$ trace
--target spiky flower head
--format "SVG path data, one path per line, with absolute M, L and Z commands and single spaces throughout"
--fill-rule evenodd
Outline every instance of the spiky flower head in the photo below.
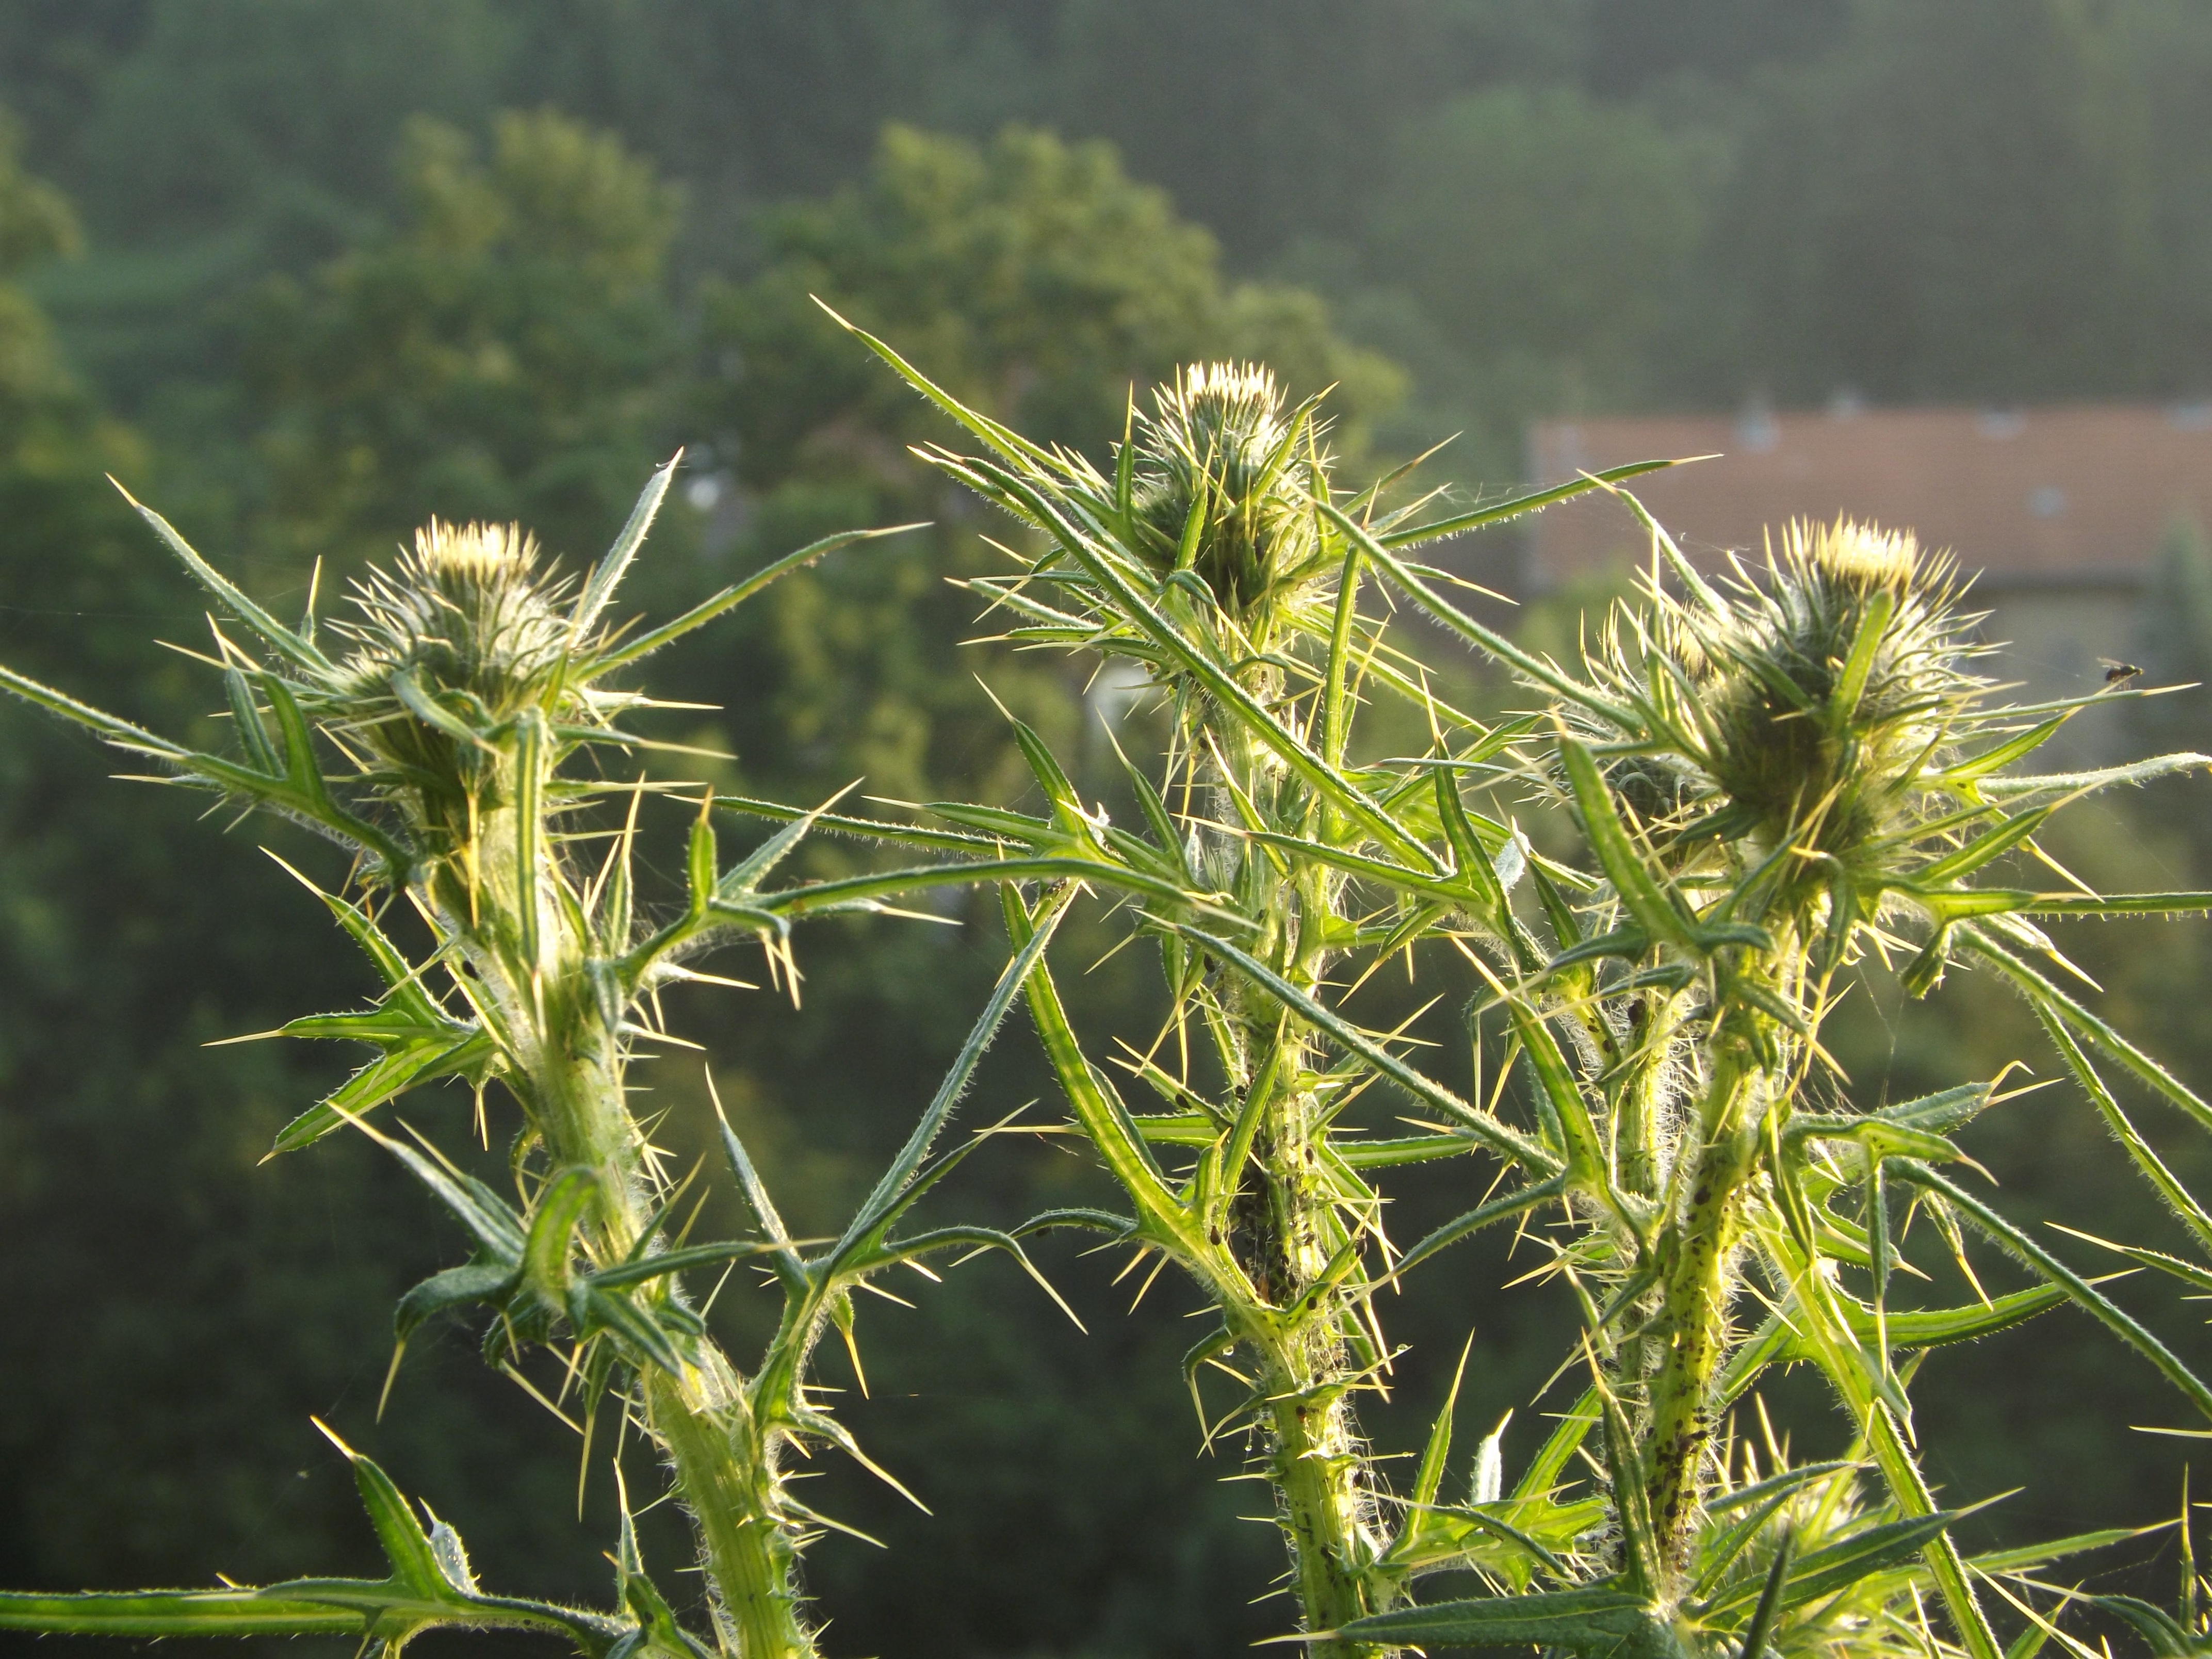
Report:
M 1732 575 L 1708 583 L 1680 568 L 1683 594 L 1655 580 L 1646 592 L 1647 607 L 1610 629 L 1589 662 L 1593 679 L 1639 712 L 1638 731 L 1592 730 L 1605 744 L 1633 749 L 1611 769 L 1615 789 L 1660 835 L 1697 829 L 1683 848 L 1729 840 L 1796 848 L 1808 879 L 1874 856 L 1913 822 L 1923 804 L 1913 781 L 1944 752 L 1985 683 L 1967 672 L 1975 616 L 1960 611 L 1951 560 L 1923 553 L 1911 536 L 1840 518 L 1830 524 L 1789 524 L 1756 573 L 1739 563 Z
M 1983 685 L 1962 669 L 1971 650 L 1947 557 L 1923 557 L 1912 537 L 1839 518 L 1832 525 L 1786 526 L 1763 594 L 1741 598 L 1723 626 L 1692 622 L 1700 645 L 1716 666 L 1711 763 L 1715 779 L 1735 803 L 1755 815 L 1770 845 L 1796 837 L 1810 850 L 1845 858 L 1896 828 L 1896 817 L 1913 805 L 1905 786 L 1942 745 L 1956 713 Z
M 572 647 L 572 628 L 562 607 L 571 584 L 541 574 L 536 539 L 516 525 L 453 525 L 434 519 L 419 531 L 392 573 L 374 569 L 352 592 L 358 616 L 331 625 L 356 647 L 339 665 L 339 684 L 366 693 L 388 689 L 394 672 L 404 672 L 428 696 L 455 692 L 474 700 L 495 720 L 537 699 Z
M 1133 501 L 1141 553 L 1163 575 L 1182 568 L 1195 571 L 1222 609 L 1240 620 L 1315 575 L 1317 544 L 1312 495 L 1322 466 L 1310 404 L 1287 410 L 1282 388 L 1266 368 L 1249 363 L 1208 363 L 1186 367 L 1155 393 L 1155 411 L 1138 416 Z
M 330 625 L 352 647 L 301 690 L 313 714 L 331 732 L 367 749 L 385 795 L 432 849 L 465 833 L 473 813 L 503 803 L 516 786 L 505 768 L 515 721 L 525 715 L 566 732 L 605 723 L 600 702 L 586 682 L 592 641 L 580 641 L 569 606 L 574 585 L 544 566 L 536 540 L 516 525 L 451 524 L 434 520 L 422 527 L 391 570 L 372 569 L 351 587 L 354 614 Z M 541 766 L 572 739 L 549 738 Z

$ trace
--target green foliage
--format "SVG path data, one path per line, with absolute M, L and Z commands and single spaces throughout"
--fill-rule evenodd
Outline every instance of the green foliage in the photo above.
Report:
M 247 360 L 256 397 L 271 418 L 261 439 L 273 477 L 266 545 L 293 558 L 333 554 L 348 560 L 387 544 L 429 507 L 457 519 L 526 516 L 557 546 L 572 549 L 609 534 L 653 448 L 661 417 L 657 384 L 672 368 L 676 339 L 661 285 L 665 254 L 675 226 L 676 193 L 614 138 L 550 111 L 500 115 L 485 158 L 460 130 L 421 117 L 406 127 L 397 167 L 404 202 L 400 227 L 321 269 L 306 282 L 272 284 L 248 333 Z
M 708 289 L 708 348 L 732 355 L 736 371 L 710 398 L 747 477 L 775 481 L 798 468 L 805 448 L 917 427 L 912 413 L 853 362 L 841 336 L 811 303 L 815 295 L 865 325 L 896 337 L 959 395 L 1050 438 L 1094 444 L 1121 428 L 1129 386 L 1163 379 L 1176 363 L 1203 354 L 1270 354 L 1302 394 L 1344 382 L 1351 420 L 1385 411 L 1401 386 L 1393 366 L 1334 337 L 1310 296 L 1224 279 L 1213 236 L 1176 215 L 1164 191 L 1132 180 L 1104 144 L 1069 145 L 1044 131 L 1011 128 L 985 146 L 896 126 L 888 129 L 868 174 L 822 202 L 791 205 L 768 215 L 762 228 L 773 262 L 767 274 L 743 286 Z
M 1403 384 L 1396 366 L 1342 341 L 1310 293 L 1227 281 L 1210 234 L 1176 216 L 1162 192 L 1129 179 L 1104 146 L 1069 146 L 1044 133 L 1012 129 L 986 145 L 891 128 L 866 178 L 820 203 L 790 206 L 763 222 L 772 263 L 750 283 L 708 286 L 707 347 L 723 368 L 696 391 L 715 453 L 758 497 L 759 524 L 770 534 L 812 534 L 830 516 L 939 518 L 942 491 L 896 447 L 929 434 L 927 417 L 888 391 L 817 303 L 918 341 L 918 358 L 979 408 L 1093 444 L 1122 430 L 1131 386 L 1163 377 L 1186 357 L 1265 348 L 1307 393 L 1341 380 L 1353 416 L 1346 441 L 1360 445 L 1360 419 L 1386 411 Z M 957 792 L 999 799 L 1021 788 L 1027 770 L 1006 741 L 997 713 L 949 648 L 968 623 L 966 602 L 941 581 L 994 568 L 978 527 L 954 519 L 938 534 L 782 586 L 747 653 L 777 663 L 772 677 L 704 671 L 685 688 L 729 708 L 748 777 L 766 787 L 826 790 L 865 768 L 872 793 L 915 800 Z M 996 695 L 1057 741 L 1072 734 L 1076 714 L 1057 675 L 1009 666 L 994 678 Z
M 2201 92 L 2182 90 L 2212 49 L 2203 16 L 2159 1 L 2101 9 L 2048 0 L 2021 6 L 1989 1 L 1938 9 L 1860 0 L 1841 51 L 1765 90 L 1746 129 L 1725 243 L 1742 283 L 1752 361 L 1774 364 L 1777 395 L 1802 398 L 1846 383 L 1882 398 L 2013 398 L 2172 392 L 2175 345 L 2206 338 L 2202 299 L 2174 279 L 2204 233 L 2198 161 L 2165 135 L 2202 121 Z M 1966 78 L 1949 69 L 1970 56 L 1977 69 Z
M 1686 301 L 1728 162 L 1726 146 L 1711 130 L 1672 126 L 1639 107 L 1601 102 L 1569 88 L 1505 87 L 1448 102 L 1403 128 L 1374 206 L 1369 241 L 1376 270 L 1411 296 L 1463 362 L 1455 396 L 1494 404 L 1507 386 L 1515 407 L 1571 409 L 1650 395 L 1654 388 L 1638 384 L 1649 345 Z
M 603 1394 L 658 1444 L 694 1529 L 720 1646 L 750 1659 L 813 1651 L 794 1577 L 799 1553 L 830 1522 L 791 1493 L 783 1460 L 803 1442 L 833 1444 L 875 1468 L 810 1388 L 809 1357 L 833 1322 L 851 1340 L 853 1294 L 884 1269 L 952 1249 L 1026 1255 L 1012 1234 L 975 1225 L 905 1231 L 909 1210 L 973 1149 L 932 1154 L 985 1048 L 1053 933 L 1056 914 L 1027 939 L 908 1142 L 826 1251 L 792 1237 L 726 1120 L 721 1137 L 754 1236 L 699 1245 L 672 1216 L 690 1179 L 672 1180 L 630 1107 L 624 1074 L 635 1044 L 665 1041 L 658 993 L 698 973 L 680 964 L 743 936 L 759 939 L 772 973 L 795 978 L 787 936 L 797 916 L 879 909 L 879 895 L 979 878 L 999 866 L 969 864 L 770 891 L 763 886 L 817 817 L 807 813 L 737 864 L 721 866 L 705 799 L 688 840 L 684 908 L 655 927 L 635 909 L 632 848 L 646 782 L 623 787 L 629 815 L 592 875 L 571 859 L 576 824 L 608 791 L 576 761 L 647 744 L 617 722 L 654 704 L 607 678 L 859 534 L 806 547 L 659 628 L 635 635 L 605 615 L 669 489 L 674 462 L 654 474 L 620 538 L 580 584 L 556 579 L 515 526 L 428 525 L 397 570 L 356 584 L 353 616 L 329 624 L 336 653 L 318 644 L 315 617 L 288 628 L 217 574 L 155 514 L 141 514 L 253 645 L 214 632 L 237 740 L 234 758 L 166 738 L 5 668 L 0 685 L 232 807 L 291 817 L 348 848 L 362 902 L 322 896 L 369 956 L 387 988 L 371 1009 L 291 1020 L 278 1035 L 367 1043 L 379 1056 L 276 1138 L 276 1152 L 296 1151 L 349 1125 L 393 1154 L 473 1237 L 474 1260 L 418 1284 L 398 1304 L 399 1347 L 428 1318 L 484 1306 L 486 1356 L 512 1372 L 539 1347 L 565 1349 L 565 1382 L 583 1418 L 586 1466 Z M 622 1623 L 478 1595 L 456 1538 L 442 1553 L 379 1469 L 357 1460 L 361 1486 L 394 1571 L 385 1582 L 297 1580 L 253 1594 L 14 1598 L 0 1608 L 18 1626 L 150 1634 L 328 1631 L 331 1608 L 352 1609 L 386 1651 L 425 1627 L 519 1626 L 566 1632 L 591 1659 L 615 1648 L 696 1654 L 638 1567 L 624 1521 Z M 495 1079 L 519 1110 L 510 1203 L 422 1134 L 422 1152 L 365 1121 L 399 1094 L 450 1076 L 473 1085 L 484 1138 L 483 1091 Z M 783 1315 L 750 1378 L 730 1364 L 678 1285 L 678 1273 L 766 1256 L 783 1291 Z M 411 956 L 379 923 L 397 901 L 414 910 L 429 945 Z

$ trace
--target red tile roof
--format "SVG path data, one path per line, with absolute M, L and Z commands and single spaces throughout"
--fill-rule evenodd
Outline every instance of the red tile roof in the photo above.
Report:
M 1765 528 L 1796 517 L 1831 520 L 1839 513 L 1917 532 L 1923 546 L 1951 548 L 1966 571 L 1985 570 L 1982 587 L 2073 582 L 2129 583 L 2139 579 L 2177 514 L 2212 523 L 2212 403 L 2178 405 L 2069 405 L 1998 411 L 1955 408 L 1748 414 L 1741 417 L 1619 416 L 1538 423 L 1529 433 L 1530 471 L 1545 483 L 1639 459 L 1717 453 L 1720 458 L 1646 477 L 1629 485 L 1687 551 L 1705 562 L 1726 549 L 1759 550 Z M 1648 550 L 1648 542 L 1617 501 L 1585 497 L 1530 520 L 1524 552 L 1528 583 L 1540 590 Z

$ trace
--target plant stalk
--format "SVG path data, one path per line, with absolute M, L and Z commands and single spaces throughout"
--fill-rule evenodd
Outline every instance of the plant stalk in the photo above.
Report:
M 586 1168 L 596 1178 L 596 1194 L 582 1231 L 587 1255 L 604 1265 L 630 1256 L 652 1219 L 652 1202 L 640 1164 L 638 1129 L 626 1106 L 623 1036 L 611 1028 L 586 967 L 591 946 L 556 898 L 548 866 L 557 855 L 542 808 L 532 822 L 506 805 L 476 816 L 476 838 L 433 870 L 427 895 L 511 1033 L 526 1074 L 514 1079 L 555 1168 Z M 738 1371 L 709 1336 L 701 1336 L 680 1376 L 646 1360 L 637 1365 L 642 1422 L 664 1454 L 679 1501 L 690 1518 L 722 1645 L 733 1659 L 811 1659 L 816 1650 L 799 1612 L 796 1540 L 781 1519 L 775 1443 L 760 1431 Z M 532 787 L 504 790 L 508 800 L 544 802 L 550 768 Z M 672 1279 L 664 1294 L 680 1295 Z
M 1257 1358 L 1267 1403 L 1267 1468 L 1308 1631 L 1331 1632 L 1381 1607 L 1371 1568 L 1381 1552 L 1370 1477 L 1348 1394 L 1353 1380 L 1339 1300 L 1322 1283 L 1342 1243 L 1322 1155 L 1327 1107 L 1310 1082 L 1316 1056 L 1304 1025 L 1237 978 L 1223 975 L 1232 1051 L 1224 1057 L 1241 1089 L 1269 1088 L 1232 1210 L 1234 1251 L 1260 1305 L 1229 1313 Z M 1310 862 L 1280 877 L 1262 851 L 1236 837 L 1234 844 L 1264 926 L 1259 953 L 1283 978 L 1309 992 L 1317 989 L 1328 964 L 1327 925 L 1335 918 L 1339 884 L 1324 867 Z M 1209 725 L 1226 771 L 1214 805 L 1217 823 L 1237 822 L 1235 793 L 1281 829 L 1288 776 L 1279 759 L 1226 717 Z M 1382 1653 L 1376 1646 L 1330 1638 L 1309 1650 L 1331 1659 Z M 1273 670 L 1261 670 L 1253 692 L 1264 702 L 1279 691 Z

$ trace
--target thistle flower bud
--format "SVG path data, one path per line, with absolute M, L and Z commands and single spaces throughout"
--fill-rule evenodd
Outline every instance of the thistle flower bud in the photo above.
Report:
M 561 608 L 571 585 L 541 575 L 538 543 L 518 525 L 451 525 L 434 519 L 416 532 L 413 550 L 403 554 L 395 572 L 373 571 L 353 588 L 359 617 L 331 624 L 356 648 L 340 665 L 334 693 L 369 697 L 387 694 L 393 674 L 404 671 L 426 694 L 463 693 L 495 721 L 543 697 L 548 679 L 566 659 L 572 643 L 570 623 Z
M 1307 408 L 1286 411 L 1284 393 L 1268 369 L 1252 364 L 1210 363 L 1187 367 L 1155 393 L 1156 413 L 1139 416 L 1133 499 L 1143 554 L 1163 575 L 1185 566 L 1194 570 L 1224 611 L 1242 621 L 1254 611 L 1314 574 L 1317 542 L 1312 498 L 1322 462 L 1312 446 L 1316 431 Z
M 1770 845 L 1792 839 L 1808 850 L 1846 859 L 1899 826 L 1891 821 L 1912 804 L 1897 787 L 1927 762 L 1956 711 L 1981 685 L 1961 668 L 1969 650 L 1947 558 L 1922 557 L 1912 537 L 1841 519 L 1828 526 L 1793 523 L 1784 530 L 1764 595 L 1742 595 L 1723 621 L 1697 618 L 1692 630 L 1713 663 L 1711 774 L 1734 802 L 1754 814 Z
M 565 606 L 574 585 L 542 569 L 536 540 L 515 525 L 451 525 L 433 519 L 390 571 L 373 569 L 351 586 L 355 616 L 332 621 L 331 629 L 353 648 L 303 691 L 317 718 L 362 744 L 384 768 L 383 792 L 418 831 L 432 831 L 431 848 L 459 843 L 475 810 L 501 805 L 514 787 L 501 773 L 514 720 L 530 708 L 556 725 L 593 723 L 588 691 L 574 681 L 575 629 Z
M 1637 730 L 1620 731 L 1595 719 L 1588 735 L 1609 748 L 1629 748 L 1607 768 L 1613 789 L 1659 836 L 1697 827 L 1679 848 L 1689 859 L 1714 839 L 1796 848 L 1808 880 L 1877 860 L 1924 805 L 1910 780 L 1940 755 L 1986 684 L 1966 672 L 1976 616 L 1960 612 L 1949 558 L 1923 554 L 1911 536 L 1839 518 L 1831 525 L 1790 524 L 1783 531 L 1757 578 L 1742 568 L 1715 585 L 1691 580 L 1680 596 L 1653 584 L 1646 609 L 1607 631 L 1586 660 L 1593 680 L 1639 714 Z

